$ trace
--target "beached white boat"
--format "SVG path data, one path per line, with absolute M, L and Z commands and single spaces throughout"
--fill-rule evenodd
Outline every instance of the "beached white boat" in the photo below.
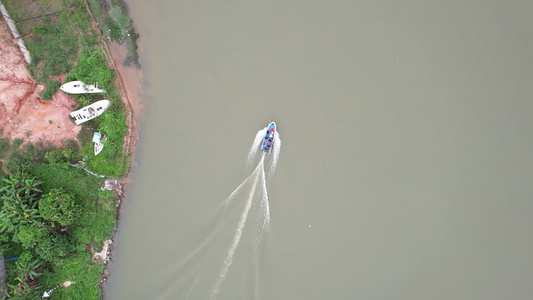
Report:
M 105 90 L 101 89 L 98 88 L 98 83 L 92 84 L 86 84 L 81 81 L 73 81 L 63 84 L 60 88 L 64 93 L 75 94 L 97 93 L 105 93 Z
M 87 121 L 95 118 L 100 115 L 109 107 L 111 102 L 108 100 L 101 100 L 70 113 L 70 114 L 75 120 L 76 125 L 79 125 Z
M 94 146 L 94 155 L 97 156 L 103 149 L 104 145 L 101 143 L 95 143 Z
M 103 142 L 107 141 L 107 137 L 106 135 L 99 132 L 95 132 L 92 140 L 95 144 L 94 145 L 94 154 L 95 156 L 99 154 L 103 149 L 104 146 Z

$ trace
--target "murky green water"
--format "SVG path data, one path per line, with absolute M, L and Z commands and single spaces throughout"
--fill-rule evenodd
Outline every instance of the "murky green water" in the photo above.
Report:
M 128 0 L 129 7 L 141 36 L 142 60 L 145 77 L 145 113 L 131 190 L 123 208 L 106 299 L 201 299 L 209 299 L 214 283 L 204 279 L 219 276 L 244 206 L 238 206 L 226 217 L 234 223 L 218 223 L 224 201 L 250 173 L 244 165 L 255 134 L 271 120 L 277 123 L 283 142 L 275 176 L 268 184 L 270 225 L 256 253 L 249 250 L 253 235 L 243 235 L 220 292 L 211 298 L 226 299 L 527 299 L 533 297 L 533 264 L 531 230 L 533 223 L 533 138 L 533 34 L 533 1 L 489 2 L 451 1 L 162 1 Z M 248 220 L 247 229 L 257 220 Z

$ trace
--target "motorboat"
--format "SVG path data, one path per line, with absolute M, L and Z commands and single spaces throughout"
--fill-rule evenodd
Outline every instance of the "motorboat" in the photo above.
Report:
M 264 137 L 262 143 L 261 149 L 262 149 L 266 152 L 270 152 L 272 148 L 274 142 L 274 138 L 276 131 L 276 126 L 275 122 L 271 122 L 268 126 Z
M 95 118 L 100 115 L 109 107 L 111 102 L 108 100 L 100 100 L 95 102 L 76 111 L 69 113 L 75 120 L 76 125 L 79 125 L 85 122 Z
M 98 88 L 98 83 L 92 84 L 85 84 L 84 82 L 80 81 L 73 81 L 63 84 L 60 88 L 61 90 L 66 93 L 73 94 L 77 94 L 98 93 L 105 93 L 105 90 L 101 89 Z

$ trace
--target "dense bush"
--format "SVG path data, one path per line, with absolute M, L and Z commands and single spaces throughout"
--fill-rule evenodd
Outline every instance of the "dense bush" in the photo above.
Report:
M 79 80 L 88 84 L 98 83 L 99 87 L 107 90 L 110 88 L 114 78 L 115 72 L 108 67 L 101 50 L 88 48 L 79 53 L 78 60 L 75 68 L 68 75 L 65 79 L 65 82 L 76 80 Z
M 78 205 L 76 205 L 70 194 L 66 193 L 62 188 L 54 188 L 49 191 L 49 193 L 42 196 L 39 202 L 39 211 L 42 217 L 46 220 L 52 222 L 52 224 L 57 223 L 63 226 L 70 226 L 76 219 L 79 216 L 80 210 Z
M 28 249 L 32 249 L 43 237 L 47 233 L 42 224 L 35 223 L 37 224 L 25 225 L 20 226 L 18 233 L 13 237 L 13 241 L 21 244 L 24 248 Z
M 72 248 L 72 245 L 68 239 L 69 238 L 65 235 L 60 234 L 54 231 L 51 231 L 40 240 L 35 249 L 35 251 L 42 259 L 55 265 L 60 265 L 63 258 L 64 258 L 71 253 L 70 249 Z
M 112 235 L 116 220 L 115 200 L 111 191 L 99 191 L 98 179 L 79 169 L 68 166 L 68 161 L 79 157 L 71 147 L 64 150 L 29 144 L 25 148 L 28 152 L 22 151 L 16 155 L 16 163 L 9 163 L 13 170 L 25 169 L 29 172 L 14 171 L 7 177 L 0 175 L 0 253 L 10 256 L 21 255 L 20 262 L 24 262 L 11 269 L 8 283 L 10 290 L 9 297 L 34 299 L 44 288 L 49 289 L 61 282 L 69 279 L 80 283 L 68 289 L 69 295 L 59 292 L 53 296 L 58 299 L 99 299 L 101 291 L 98 286 L 103 265 L 92 265 L 90 255 L 87 251 L 89 244 L 94 243 L 96 248 L 101 247 L 101 243 Z M 36 175 L 43 179 L 38 180 Z

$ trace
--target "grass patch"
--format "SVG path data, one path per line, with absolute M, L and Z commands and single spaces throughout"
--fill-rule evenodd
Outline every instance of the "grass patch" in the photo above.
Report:
M 23 142 L 23 140 L 18 138 L 16 138 L 15 140 L 14 138 L 12 145 L 13 143 L 13 148 L 16 149 L 18 149 Z
M 108 174 L 117 177 L 121 176 L 127 171 L 125 166 L 122 162 L 123 155 L 122 152 L 124 141 L 123 136 L 127 134 L 127 127 L 125 123 L 125 116 L 114 111 L 107 111 L 102 117 L 102 121 L 99 128 L 99 132 L 103 132 L 108 137 L 107 141 L 103 142 L 104 147 L 101 153 L 97 156 L 93 156 L 88 164 L 90 169 L 100 174 Z M 92 144 L 89 150 L 92 151 Z
M 76 284 L 71 286 L 67 289 L 56 289 L 53 294 L 53 299 L 85 299 L 89 300 L 94 299 L 100 299 L 101 291 L 93 287 L 98 285 L 101 279 L 100 273 L 103 271 L 103 266 L 91 264 L 89 262 L 91 258 L 89 253 L 80 253 L 64 260 L 64 264 L 52 271 L 46 270 L 41 277 L 40 280 L 46 289 L 50 289 L 56 286 L 57 284 L 67 280 L 76 282 Z
M 8 138 L 0 138 L 0 158 L 3 158 L 5 154 L 7 154 L 8 151 L 10 146 L 10 143 Z
M 38 93 L 43 100 L 49 100 L 53 97 L 52 96 L 56 94 L 59 89 L 61 85 L 61 82 L 57 81 L 49 81 L 46 87 L 46 88 L 45 92 Z
M 76 80 L 79 80 L 89 84 L 98 83 L 99 87 L 108 91 L 109 93 L 113 83 L 115 72 L 109 68 L 103 56 L 102 50 L 95 48 L 87 48 L 82 50 L 78 57 L 78 61 L 75 68 L 71 71 L 65 79 L 65 82 Z
M 25 0 L 4 0 L 3 2 L 16 23 L 20 34 L 24 36 L 24 41 L 31 54 L 32 61 L 29 67 L 32 76 L 37 82 L 46 86 L 46 91 L 39 95 L 45 100 L 51 99 L 61 84 L 55 79 L 58 75 L 67 73 L 72 69 L 81 45 L 87 47 L 96 44 L 96 34 L 90 25 L 90 17 L 83 2 L 79 0 L 51 0 L 47 1 Z

